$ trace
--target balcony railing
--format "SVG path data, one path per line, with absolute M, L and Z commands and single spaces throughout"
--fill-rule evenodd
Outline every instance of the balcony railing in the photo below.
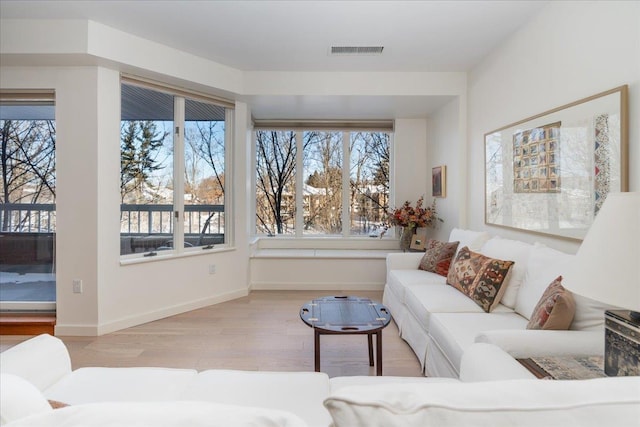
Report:
M 173 220 L 174 210 L 172 205 L 151 204 L 147 205 L 139 204 L 121 204 L 121 255 L 143 252 L 172 249 L 173 245 Z M 224 243 L 224 205 L 185 205 L 184 238 L 185 246 L 206 246 Z
M 121 233 L 134 234 L 153 234 L 160 233 L 173 234 L 173 219 L 174 209 L 172 205 L 152 204 L 121 204 Z M 224 231 L 224 205 L 204 205 L 184 205 L 185 215 L 184 234 L 218 234 Z
M 8 203 L 2 203 L 0 206 L 0 231 L 4 232 L 31 233 L 48 233 L 55 232 L 55 218 L 56 204 Z
M 122 204 L 120 233 L 121 239 L 121 254 L 124 254 L 171 248 L 172 244 L 174 210 L 172 205 L 152 204 Z M 56 204 L 2 203 L 0 207 L 0 234 L 11 234 L 17 237 L 22 235 L 26 239 L 35 239 L 34 235 L 43 234 L 54 234 L 56 230 Z M 224 205 L 202 204 L 204 205 L 185 205 L 184 220 L 184 238 L 186 246 L 203 246 L 224 243 Z

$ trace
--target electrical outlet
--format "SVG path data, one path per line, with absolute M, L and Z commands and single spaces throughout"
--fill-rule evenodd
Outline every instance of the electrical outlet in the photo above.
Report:
M 82 293 L 83 289 L 83 285 L 82 280 L 78 279 L 74 279 L 72 282 L 73 286 L 73 293 Z
M 209 264 L 209 274 L 215 274 L 216 272 L 216 266 L 215 264 L 211 264 L 210 266 Z

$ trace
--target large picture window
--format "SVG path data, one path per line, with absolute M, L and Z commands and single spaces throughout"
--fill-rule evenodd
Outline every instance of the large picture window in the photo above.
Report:
M 381 233 L 390 197 L 390 167 L 391 133 L 384 131 L 299 130 L 275 130 L 258 128 L 255 133 L 256 181 L 255 232 L 259 235 L 286 235 L 294 237 L 333 236 L 377 236 Z
M 180 253 L 192 250 L 212 249 L 229 243 L 228 235 L 225 231 L 225 192 L 229 189 L 224 180 L 227 169 L 226 155 L 232 109 L 204 97 L 195 97 L 160 87 L 152 87 L 125 80 L 121 85 L 121 172 L 120 255 L 141 254 L 152 256 L 169 251 Z

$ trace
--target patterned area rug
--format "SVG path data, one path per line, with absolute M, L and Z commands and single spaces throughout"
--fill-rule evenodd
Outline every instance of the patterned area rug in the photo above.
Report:
M 558 380 L 564 380 L 587 379 L 605 377 L 604 368 L 604 358 L 600 356 L 559 356 L 555 357 L 535 357 L 530 359 L 542 369 L 548 373 L 551 378 Z

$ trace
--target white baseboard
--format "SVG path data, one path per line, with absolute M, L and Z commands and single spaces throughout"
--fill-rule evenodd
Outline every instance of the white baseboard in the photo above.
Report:
M 153 311 L 129 316 L 99 325 L 83 325 L 57 324 L 55 327 L 55 336 L 98 336 L 157 320 L 189 311 L 247 296 L 249 292 L 246 288 L 224 294 L 176 305 Z
M 384 287 L 384 283 L 356 283 L 352 282 L 338 283 L 312 283 L 308 282 L 302 283 L 298 282 L 294 283 L 270 282 L 252 282 L 250 286 L 251 290 L 306 290 L 352 290 L 375 291 L 381 291 Z

